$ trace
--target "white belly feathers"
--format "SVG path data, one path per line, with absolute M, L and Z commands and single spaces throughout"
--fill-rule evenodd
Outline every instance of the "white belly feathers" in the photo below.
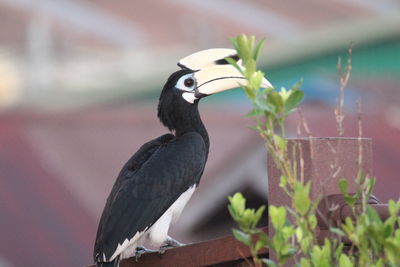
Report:
M 148 229 L 147 228 L 142 232 L 138 232 L 133 238 L 128 241 L 127 239 L 121 244 L 118 245 L 117 249 L 110 259 L 111 261 L 119 255 L 121 260 L 127 258 L 134 256 L 136 252 L 136 247 L 143 244 L 147 240 L 151 246 L 160 247 L 166 241 L 170 224 L 176 222 L 178 219 L 185 206 L 193 194 L 197 186 L 193 185 L 179 197 L 157 221 Z
M 179 197 L 174 203 L 156 222 L 147 232 L 148 234 L 148 239 L 151 245 L 157 247 L 161 246 L 165 241 L 167 237 L 170 224 L 176 222 L 178 219 L 185 206 L 191 197 L 196 187 L 192 186 Z

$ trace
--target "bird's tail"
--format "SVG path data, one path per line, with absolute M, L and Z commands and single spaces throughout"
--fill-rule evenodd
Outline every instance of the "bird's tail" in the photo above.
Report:
M 96 263 L 96 267 L 119 267 L 119 259 L 116 259 L 110 262 L 98 262 Z
M 96 265 L 96 267 L 119 267 L 119 262 L 118 262 L 114 260 L 115 261 L 102 262 L 98 262 Z

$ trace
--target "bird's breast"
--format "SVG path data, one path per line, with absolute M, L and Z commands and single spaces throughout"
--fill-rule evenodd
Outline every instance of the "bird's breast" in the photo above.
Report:
M 162 245 L 167 238 L 169 228 L 171 223 L 173 223 L 177 221 L 185 206 L 189 200 L 196 189 L 196 185 L 193 186 L 180 195 L 180 196 L 156 222 L 156 223 L 152 225 L 148 232 L 149 242 L 150 240 L 151 245 L 156 247 Z
M 196 185 L 194 185 L 191 187 L 183 193 L 181 195 L 174 203 L 169 209 L 171 209 L 172 219 L 172 223 L 176 222 L 183 210 L 187 203 L 190 199 L 194 192 L 196 188 Z

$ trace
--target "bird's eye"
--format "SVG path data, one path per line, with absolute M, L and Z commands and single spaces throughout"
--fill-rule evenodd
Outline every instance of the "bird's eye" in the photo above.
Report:
M 194 80 L 192 78 L 188 78 L 184 80 L 184 84 L 185 86 L 190 88 L 191 87 L 194 85 Z
M 193 91 L 196 85 L 196 81 L 192 73 L 182 76 L 176 83 L 176 88 L 180 90 L 189 92 Z

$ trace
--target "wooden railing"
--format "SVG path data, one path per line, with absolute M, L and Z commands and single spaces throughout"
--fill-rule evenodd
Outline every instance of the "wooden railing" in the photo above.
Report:
M 152 253 L 142 255 L 138 261 L 134 258 L 127 259 L 121 261 L 120 267 L 153 266 L 158 267 L 189 267 L 208 266 L 231 267 L 248 266 L 248 261 L 250 261 L 250 250 L 231 236 L 225 237 L 193 244 L 186 245 L 178 248 L 168 249 L 164 254 Z M 259 255 L 263 257 L 268 257 L 268 251 L 265 250 Z M 91 265 L 87 267 L 95 267 L 95 265 Z

